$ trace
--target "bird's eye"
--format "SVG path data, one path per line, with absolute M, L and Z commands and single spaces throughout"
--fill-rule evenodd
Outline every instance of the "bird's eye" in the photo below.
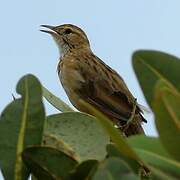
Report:
M 68 34 L 72 33 L 72 30 L 71 29 L 67 29 L 63 32 L 66 34 Z

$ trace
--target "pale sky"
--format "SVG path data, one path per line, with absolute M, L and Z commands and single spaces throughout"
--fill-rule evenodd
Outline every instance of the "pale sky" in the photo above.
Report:
M 59 52 L 53 40 L 46 34 L 39 32 L 39 24 L 46 24 L 57 25 L 65 23 L 71 23 L 80 26 L 87 34 L 91 43 L 91 47 L 96 55 L 113 68 L 123 77 L 131 91 L 141 104 L 147 106 L 141 90 L 139 86 L 132 68 L 131 61 L 131 56 L 133 51 L 139 49 L 152 49 L 165 51 L 175 55 L 180 56 L 179 46 L 180 38 L 180 25 L 178 21 L 180 14 L 179 8 L 180 6 L 180 1 L 176 0 L 157 0 L 145 1 L 141 0 L 111 1 L 94 0 L 88 1 L 79 0 L 73 1 L 61 1 L 57 0 L 53 1 L 31 0 L 26 2 L 22 0 L 16 1 L 8 0 L 1 2 L 0 13 L 1 26 L 0 41 L 0 60 L 1 65 L 0 78 L 1 87 L 0 110 L 1 112 L 4 106 L 12 100 L 11 94 L 15 92 L 15 86 L 19 78 L 25 74 L 30 73 L 35 74 L 46 87 L 66 102 L 70 104 L 59 82 L 56 71 L 56 67 L 58 62 Z M 146 117 L 149 121 L 145 128 L 147 134 L 152 135 L 156 134 L 152 125 L 152 117 Z M 48 114 L 56 112 L 52 107 L 48 105 L 46 110 Z
M 180 14 L 179 8 L 180 6 L 180 1 L 170 0 L 155 0 L 147 1 L 139 0 L 133 1 L 129 0 L 123 1 L 98 1 L 92 0 L 88 2 L 81 0 L 71 1 L 37 1 L 33 0 L 29 1 L 9 1 L 1 2 L 0 13 L 1 27 L 0 40 L 0 47 L 1 69 L 0 73 L 1 91 L 0 112 L 6 104 L 12 100 L 11 94 L 14 93 L 15 86 L 19 78 L 25 74 L 30 73 L 35 74 L 46 87 L 65 101 L 70 104 L 59 82 L 56 71 L 59 55 L 57 47 L 51 38 L 47 35 L 39 32 L 39 24 L 46 24 L 57 25 L 65 23 L 71 23 L 80 26 L 87 34 L 91 43 L 91 47 L 96 55 L 113 68 L 123 77 L 131 91 L 141 104 L 147 106 L 134 74 L 131 63 L 131 56 L 133 51 L 139 49 L 152 49 L 165 51 L 176 55 L 180 55 L 179 49 L 180 35 L 179 37 L 180 27 L 178 21 Z M 151 118 L 145 128 L 148 135 L 154 135 L 155 132 L 152 126 L 152 118 Z M 48 105 L 46 110 L 48 114 L 56 112 Z
M 131 65 L 131 56 L 133 51 L 139 49 L 152 49 L 164 51 L 180 57 L 180 25 L 179 21 L 180 13 L 180 0 L 153 0 L 149 1 L 141 0 L 131 1 L 133 0 L 113 0 L 109 1 L 101 0 L 95 0 L 87 1 L 83 0 L 67 1 L 56 0 L 52 1 L 36 0 L 26 1 L 22 0 L 12 1 L 8 0 L 4 1 L 1 0 L 0 13 L 1 30 L 0 37 L 0 64 L 1 68 L 0 75 L 1 90 L 0 105 L 0 111 L 2 111 L 5 105 L 12 100 L 11 94 L 15 92 L 15 86 L 19 78 L 28 73 L 36 75 L 45 86 L 64 101 L 70 104 L 59 82 L 56 70 L 59 54 L 56 46 L 51 37 L 39 31 L 39 24 L 59 25 L 65 23 L 71 23 L 80 26 L 87 34 L 91 43 L 92 49 L 96 55 L 113 68 L 123 77 L 132 93 L 137 98 L 139 103 L 147 106 L 141 90 L 139 86 Z M 156 135 L 152 115 L 146 115 L 148 122 L 145 126 L 146 135 Z M 48 115 L 56 112 L 50 105 L 46 105 L 46 111 Z

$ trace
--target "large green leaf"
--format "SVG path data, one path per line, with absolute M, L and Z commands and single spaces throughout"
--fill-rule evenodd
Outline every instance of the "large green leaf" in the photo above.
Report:
M 62 112 L 65 112 L 74 111 L 73 109 L 59 98 L 53 94 L 46 88 L 42 86 L 43 91 L 43 95 L 47 101 L 57 109 Z
M 180 179 L 180 163 L 171 159 L 161 156 L 159 154 L 149 151 L 142 149 L 136 148 L 134 149 L 141 159 L 142 159 L 148 164 L 148 168 L 150 169 L 153 174 L 155 174 L 151 168 L 151 166 L 156 169 L 158 169 L 168 176 L 171 176 L 177 179 Z
M 115 145 L 117 149 L 120 153 L 121 155 L 126 157 L 127 159 L 127 163 L 129 163 L 129 159 L 130 159 L 135 163 L 131 163 L 129 164 L 134 170 L 136 162 L 137 163 L 140 163 L 142 166 L 143 162 L 141 158 L 140 158 L 127 142 L 125 138 L 120 130 L 114 127 L 112 121 L 103 114 L 97 110 L 89 104 L 83 101 L 80 101 L 80 103 L 87 108 L 88 108 L 89 112 L 95 116 L 97 121 L 104 129 L 109 135 L 113 143 L 115 143 Z
M 169 156 L 160 143 L 156 138 L 152 138 L 140 136 L 133 136 L 129 138 L 128 137 L 128 142 L 134 149 L 145 162 L 149 164 L 148 165 L 149 170 L 144 167 L 139 168 L 131 159 L 126 158 L 119 153 L 115 147 L 111 144 L 107 146 L 108 154 L 111 157 L 118 157 L 127 162 L 129 166 L 130 166 L 134 169 L 131 170 L 138 170 L 138 172 L 134 171 L 136 174 L 140 174 L 138 173 L 141 172 L 143 177 L 145 176 L 148 180 L 148 177 L 151 177 L 152 179 L 161 180 L 167 179 L 171 180 L 176 179 L 178 178 L 171 175 L 171 173 L 174 174 L 171 171 L 171 166 L 170 168 L 170 172 L 167 171 L 167 169 L 166 164 L 168 160 L 171 161 L 169 158 Z M 142 150 L 146 151 L 146 155 L 144 155 L 141 151 Z M 160 162 L 154 162 L 153 164 L 153 161 L 159 161 L 160 158 Z M 150 159 L 149 157 L 148 153 L 150 154 Z M 161 159 L 164 159 L 164 161 L 161 161 Z M 148 173 L 150 169 L 150 171 L 152 172 Z M 172 171 L 174 172 L 174 169 L 172 168 L 173 169 Z M 164 162 L 165 164 L 165 165 L 163 164 Z M 178 169 L 177 167 L 176 171 Z M 166 156 L 167 154 L 167 158 Z
M 176 160 L 180 161 L 180 139 L 179 141 L 180 133 L 180 94 L 166 86 L 166 85 L 163 81 L 159 81 L 157 84 L 155 94 L 155 99 L 153 103 L 153 109 L 155 113 L 155 115 L 156 121 L 155 121 L 157 129 L 159 133 L 160 139 L 161 140 L 163 145 L 166 149 Z
M 41 143 L 44 124 L 45 115 L 42 100 L 42 95 L 40 82 L 32 75 L 26 75 L 19 81 L 17 87 L 17 91 L 22 97 L 19 99 L 17 99 L 8 105 L 2 113 L 0 119 L 0 166 L 5 179 L 12 179 L 16 180 L 27 179 L 28 176 L 28 172 L 23 163 L 21 157 L 21 153 L 26 146 L 30 145 L 39 144 Z
M 180 68 L 180 59 L 176 57 L 162 52 L 157 51 L 139 50 L 141 51 L 136 51 L 133 55 L 133 66 L 139 82 L 141 87 L 148 102 L 151 107 L 154 94 L 154 88 L 156 84 L 156 83 L 159 79 L 163 79 L 168 82 L 170 86 L 175 87 L 179 90 L 180 90 L 180 80 L 179 82 L 180 76 L 179 72 Z
M 146 150 L 150 152 L 154 153 L 160 156 L 162 156 L 166 158 L 172 158 L 167 152 L 164 148 L 162 144 L 161 143 L 160 139 L 156 137 L 149 137 L 142 135 L 137 135 L 135 136 L 129 137 L 127 140 L 130 145 L 134 148 L 136 148 Z
M 91 176 L 92 176 L 96 169 L 98 165 L 98 161 L 96 160 L 86 160 L 88 161 L 84 161 L 77 166 L 75 168 L 71 173 L 71 176 L 72 180 L 89 180 Z
M 161 174 L 160 172 L 162 171 L 164 175 L 168 177 L 168 176 L 176 178 L 179 177 L 180 173 L 178 171 L 179 167 L 180 169 L 180 164 L 172 159 L 171 155 L 168 154 L 161 143 L 160 139 L 159 138 L 147 137 L 140 135 L 142 136 L 135 136 L 128 138 L 128 142 L 134 149 L 137 153 L 143 160 L 149 164 L 149 166 L 148 166 L 152 172 L 154 176 L 161 177 L 162 172 Z M 155 170 L 156 168 L 160 169 L 156 171 Z M 158 173 L 159 171 L 159 175 Z
M 173 177 L 173 175 L 165 173 L 167 172 L 165 171 L 163 171 L 157 168 L 150 166 L 149 166 L 151 170 L 152 174 L 151 175 L 151 179 L 154 180 L 179 180 L 175 177 Z
M 69 156 L 58 150 L 51 147 L 34 146 L 26 148 L 23 152 L 23 156 L 22 156 L 24 161 L 31 171 L 35 176 L 36 177 L 41 180 L 55 180 L 59 179 L 68 180 L 70 179 L 70 173 L 77 164 L 77 162 L 73 159 L 69 157 Z
M 65 142 L 77 155 L 79 157 L 80 161 L 89 159 L 93 159 L 102 160 L 106 155 L 106 146 L 109 142 L 109 138 L 108 136 L 101 127 L 96 121 L 95 118 L 89 115 L 83 113 L 75 112 L 66 112 L 68 113 L 64 113 L 48 116 L 45 130 L 45 134 L 53 136 L 60 140 Z
M 134 172 L 134 173 L 139 174 L 140 168 L 141 168 L 138 162 L 133 160 L 134 159 L 128 158 L 130 157 L 125 156 L 116 148 L 115 144 L 112 143 L 107 145 L 107 149 L 108 157 L 118 157 L 123 160 L 127 163 L 128 163 L 130 167 L 131 167 Z
M 106 160 L 99 164 L 99 166 L 96 171 L 92 177 L 92 180 L 101 180 L 99 179 L 106 180 L 136 180 L 140 179 L 139 177 L 134 174 L 130 168 L 127 163 L 118 158 L 114 157 L 113 157 L 106 159 Z
M 45 146 L 48 146 L 53 147 L 63 152 L 68 155 L 74 159 L 77 159 L 75 160 L 80 161 L 80 157 L 78 155 L 72 148 L 70 145 L 63 141 L 63 139 L 57 138 L 59 137 L 55 135 L 57 134 L 44 134 L 43 136 L 43 140 L 42 144 Z

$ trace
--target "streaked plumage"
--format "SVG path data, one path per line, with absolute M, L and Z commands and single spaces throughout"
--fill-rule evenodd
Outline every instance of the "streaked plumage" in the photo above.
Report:
M 131 115 L 134 105 L 135 99 L 131 93 L 128 89 L 123 79 L 119 76 L 117 72 L 112 69 L 96 56 L 93 53 L 90 48 L 89 42 L 84 32 L 79 28 L 73 25 L 65 24 L 66 25 L 56 26 L 56 27 L 44 25 L 42 26 L 51 29 L 51 31 L 41 30 L 51 34 L 55 40 L 60 50 L 60 61 L 58 65 L 58 73 L 62 84 L 69 98 L 72 103 L 78 110 L 83 111 L 88 113 L 88 110 L 79 103 L 79 98 L 89 103 L 106 115 L 117 125 L 122 129 L 127 136 L 144 133 L 141 123 L 142 121 L 146 121 L 141 114 L 141 110 L 137 105 L 136 107 L 134 119 L 130 125 L 126 128 L 127 119 L 129 119 Z

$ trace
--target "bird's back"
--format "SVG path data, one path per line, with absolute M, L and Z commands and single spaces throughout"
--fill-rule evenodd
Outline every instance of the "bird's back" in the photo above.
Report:
M 112 69 L 97 57 L 91 52 L 82 51 L 78 53 L 76 52 L 74 53 L 72 52 L 62 58 L 58 66 L 58 70 L 61 82 L 70 100 L 75 107 L 81 111 L 89 113 L 88 110 L 79 103 L 79 98 L 89 103 L 106 115 L 114 122 L 120 126 L 121 126 L 122 131 L 125 126 L 132 113 L 133 106 L 135 101 L 135 99 L 130 92 L 127 87 L 122 78 Z M 139 134 L 144 132 L 141 126 L 143 119 L 140 108 L 136 107 L 134 122 L 130 123 L 128 129 L 126 126 L 125 134 L 128 136 L 134 134 Z

